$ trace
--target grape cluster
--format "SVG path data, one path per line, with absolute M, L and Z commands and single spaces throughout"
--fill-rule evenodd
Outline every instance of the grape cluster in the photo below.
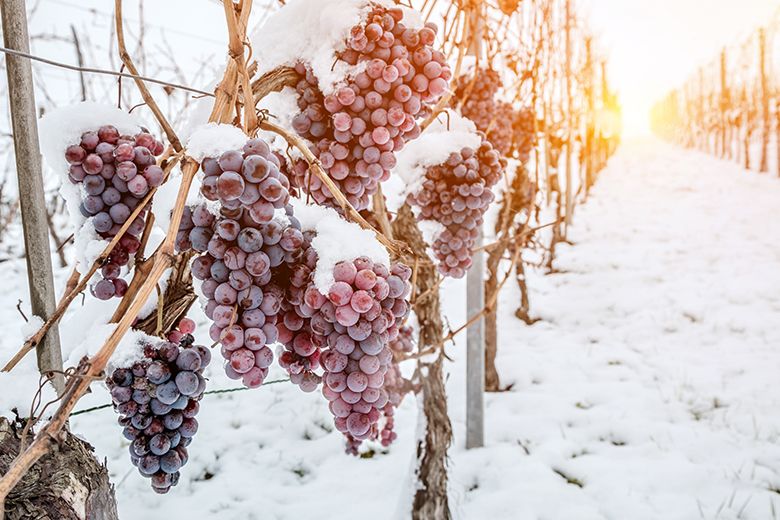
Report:
M 84 132 L 79 143 L 66 147 L 65 158 L 69 166 L 68 177 L 71 183 L 80 187 L 81 197 L 80 210 L 83 216 L 88 218 L 98 235 L 105 239 L 113 239 L 150 189 L 158 186 L 164 181 L 164 170 L 156 164 L 155 157 L 163 152 L 163 144 L 145 130 L 133 136 L 123 135 L 114 126 L 106 125 L 95 131 Z M 91 286 L 92 295 L 102 300 L 123 296 L 128 287 L 126 282 L 120 278 L 121 268 L 129 264 L 130 256 L 138 251 L 147 208 L 144 208 L 131 224 L 111 253 L 101 272 L 102 277 Z
M 280 172 L 281 163 L 279 155 L 272 153 L 269 146 L 264 140 L 258 138 L 247 141 L 242 150 L 232 150 L 224 152 L 217 158 L 207 158 L 203 160 L 201 168 L 205 176 L 201 186 L 201 192 L 206 199 L 212 201 L 219 201 L 223 210 L 234 211 L 245 209 L 254 222 L 259 224 L 268 222 L 274 217 L 274 210 L 284 208 L 288 202 L 290 185 L 287 176 Z
M 453 103 L 461 103 L 460 110 L 462 115 L 474 122 L 478 130 L 486 132 L 490 125 L 496 109 L 496 103 L 495 98 L 501 85 L 499 73 L 492 69 L 477 69 L 473 75 L 458 78 Z
M 363 24 L 353 27 L 345 50 L 339 53 L 338 58 L 350 65 L 365 65 L 364 70 L 347 79 L 328 95 L 322 94 L 316 77 L 306 64 L 297 64 L 296 69 L 301 78 L 296 87 L 300 112 L 293 120 L 294 131 L 314 143 L 312 151 L 319 159 L 324 169 L 355 208 L 361 210 L 369 208 L 369 197 L 377 191 L 379 183 L 386 180 L 396 163 L 396 153 L 410 140 L 420 135 L 420 129 L 415 118 L 422 117 L 447 89 L 451 73 L 444 54 L 432 48 L 438 30 L 433 23 L 418 29 L 409 28 L 403 22 L 403 11 L 399 8 L 374 7 Z M 294 168 L 294 184 L 311 195 L 317 203 L 340 207 L 332 202 L 333 194 L 320 180 L 310 173 L 305 162 L 299 161 Z
M 466 147 L 458 153 L 452 153 L 444 163 L 427 169 L 426 176 L 420 191 L 409 195 L 408 202 L 420 208 L 419 219 L 436 221 L 443 225 L 444 229 L 436 238 L 432 246 L 439 263 L 439 269 L 442 274 L 455 278 L 462 278 L 472 263 L 471 252 L 483 220 L 483 216 L 488 206 L 495 199 L 491 189 L 500 179 L 504 166 L 503 161 L 484 136 L 478 150 Z
M 512 147 L 517 158 L 521 162 L 525 164 L 530 160 L 530 154 L 536 143 L 535 128 L 535 113 L 531 107 L 525 107 L 515 113 L 513 122 L 512 143 Z
M 513 125 L 515 118 L 515 112 L 511 104 L 503 101 L 496 102 L 493 114 L 487 130 L 487 138 L 502 157 L 508 157 L 511 152 L 513 143 Z
M 314 316 L 322 316 L 324 322 L 330 324 L 321 361 L 324 370 L 322 391 L 327 400 L 337 429 L 346 435 L 348 451 L 354 453 L 361 441 L 379 437 L 378 423 L 383 409 L 388 401 L 388 393 L 384 390 L 385 376 L 394 357 L 387 343 L 397 338 L 399 324 L 408 316 L 409 308 L 407 299 L 410 288 L 411 269 L 402 264 L 394 264 L 391 269 L 362 257 L 349 262 L 345 261 L 336 264 L 333 273 L 335 282 L 326 295 L 319 294 L 314 290 L 307 290 L 306 304 L 316 312 Z
M 208 244 L 214 233 L 215 217 L 204 203 L 192 207 L 186 206 L 183 211 L 179 229 L 175 242 L 176 251 L 183 252 L 193 250 L 199 253 L 204 253 L 208 248 Z
M 411 353 L 414 347 L 412 327 L 404 326 L 399 329 L 398 337 L 388 344 L 393 356 L 393 360 L 387 371 L 385 378 L 384 388 L 388 395 L 388 400 L 382 410 L 385 421 L 379 436 L 382 446 L 388 447 L 397 437 L 394 428 L 394 419 L 395 411 L 401 403 L 404 397 L 412 388 L 411 382 L 402 376 L 399 364 L 403 357 Z
M 315 372 L 320 368 L 321 350 L 325 344 L 325 339 L 333 330 L 332 325 L 324 319 L 322 313 L 316 313 L 314 309 L 319 308 L 324 302 L 324 298 L 311 283 L 311 277 L 316 267 L 317 255 L 311 244 L 314 232 L 308 231 L 304 233 L 305 241 L 300 259 L 290 266 L 288 277 L 289 281 L 277 326 L 279 333 L 278 341 L 286 348 L 280 356 L 279 363 L 289 374 L 292 382 L 306 392 L 311 392 L 317 389 L 322 378 Z
M 206 383 L 202 375 L 203 370 L 210 360 L 211 354 L 208 348 L 193 343 L 194 322 L 185 318 L 168 339 L 179 339 L 144 345 L 144 358 L 129 367 L 115 369 L 107 379 L 107 383 L 115 410 L 120 415 L 119 422 L 124 428 L 123 434 L 130 442 L 130 459 L 142 475 L 151 478 L 152 489 L 159 493 L 165 493 L 178 482 L 181 468 L 188 460 L 187 447 L 198 430 L 197 414 Z
M 192 275 L 202 281 L 201 292 L 206 299 L 205 313 L 213 322 L 209 332 L 212 339 L 221 343 L 221 352 L 226 361 L 225 370 L 229 378 L 242 380 L 247 387 L 254 388 L 263 384 L 273 359 L 273 353 L 268 346 L 278 340 L 277 320 L 285 295 L 283 288 L 286 284 L 284 264 L 295 262 L 304 241 L 299 222 L 292 216 L 279 217 L 262 224 L 256 222 L 251 209 L 239 208 L 229 217 L 223 215 L 214 218 L 213 234 L 206 244 L 205 251 L 192 262 Z M 202 245 L 191 238 L 196 226 L 189 234 L 194 249 L 199 250 Z

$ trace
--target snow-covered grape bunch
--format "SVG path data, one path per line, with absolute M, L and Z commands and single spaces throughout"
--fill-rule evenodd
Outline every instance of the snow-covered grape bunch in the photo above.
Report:
M 164 170 L 157 165 L 155 157 L 163 152 L 163 144 L 146 131 L 140 132 L 134 136 L 122 135 L 114 126 L 106 125 L 95 131 L 84 132 L 79 143 L 68 146 L 65 152 L 65 158 L 69 165 L 68 177 L 71 183 L 80 187 L 81 198 L 80 211 L 99 236 L 105 239 L 112 239 L 134 211 L 151 188 L 159 186 L 164 180 Z M 122 267 L 128 265 L 131 256 L 140 248 L 140 237 L 144 228 L 144 220 L 147 209 L 144 208 L 115 247 L 101 271 L 102 278 L 91 286 L 92 295 L 102 300 L 123 296 L 128 285 L 120 276 Z
M 160 341 L 143 345 L 143 358 L 130 366 L 115 368 L 107 379 L 107 383 L 115 410 L 120 415 L 119 422 L 124 428 L 123 434 L 130 442 L 130 459 L 142 475 L 151 478 L 152 489 L 159 493 L 165 493 L 178 482 L 181 468 L 188 460 L 187 447 L 198 430 L 198 423 L 195 417 L 207 383 L 201 374 L 211 358 L 209 348 L 193 344 L 194 321 L 184 318 L 168 338 L 179 341 Z
M 319 159 L 324 169 L 355 208 L 361 210 L 369 207 L 369 199 L 377 190 L 379 183 L 386 180 L 396 163 L 395 155 L 406 142 L 419 136 L 420 129 L 415 118 L 422 117 L 447 89 L 451 73 L 444 54 L 432 48 L 438 30 L 433 23 L 417 29 L 405 26 L 402 9 L 374 6 L 363 24 L 353 27 L 345 49 L 338 54 L 339 59 L 353 66 L 364 66 L 363 70 L 335 87 L 333 92 L 322 94 L 315 76 L 306 64 L 297 64 L 296 69 L 301 78 L 296 87 L 300 112 L 293 120 L 293 130 L 313 143 L 313 152 Z M 298 161 L 294 168 L 293 184 L 309 193 L 317 203 L 329 205 L 339 209 L 329 189 L 311 173 L 305 161 Z
M 462 278 L 472 263 L 471 255 L 473 246 L 488 206 L 495 199 L 491 189 L 500 179 L 504 165 L 498 153 L 484 137 L 478 149 L 464 148 L 459 152 L 452 153 L 444 163 L 428 168 L 421 189 L 408 197 L 409 203 L 420 208 L 419 219 L 436 221 L 444 226 L 444 230 L 436 237 L 432 246 L 439 263 L 439 269 L 442 274 L 455 278 Z
M 503 101 L 496 102 L 493 114 L 487 130 L 487 138 L 502 157 L 508 157 L 512 150 L 513 138 L 513 124 L 515 117 L 515 112 L 511 104 Z
M 381 413 L 388 401 L 388 394 L 384 389 L 385 375 L 394 358 L 388 344 L 397 337 L 399 324 L 408 316 L 411 269 L 402 264 L 395 264 L 389 269 L 362 256 L 352 261 L 344 261 L 335 265 L 333 273 L 335 282 L 326 295 L 307 292 L 307 305 L 320 314 L 331 325 L 326 338 L 327 347 L 320 357 L 324 372 L 323 394 L 329 402 L 329 409 L 335 417 L 334 422 L 337 429 L 347 436 L 348 451 L 354 453 L 361 441 L 379 437 L 378 425 Z

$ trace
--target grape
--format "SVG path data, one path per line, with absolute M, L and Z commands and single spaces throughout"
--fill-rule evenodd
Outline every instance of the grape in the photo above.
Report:
M 484 136 L 479 149 L 464 148 L 458 153 L 454 153 L 442 164 L 428 168 L 421 188 L 417 193 L 408 195 L 408 202 L 421 208 L 418 219 L 436 221 L 443 225 L 444 229 L 436 238 L 432 246 L 439 262 L 438 267 L 442 274 L 455 278 L 462 278 L 471 264 L 471 254 L 478 231 L 483 222 L 483 216 L 488 206 L 494 199 L 491 189 L 501 177 L 505 163 Z
M 435 25 L 430 24 L 418 30 L 407 28 L 403 21 L 404 14 L 401 9 L 373 6 L 363 23 L 352 28 L 345 50 L 337 57 L 348 65 L 365 64 L 365 70 L 342 80 L 330 94 L 325 95 L 320 91 L 317 78 L 305 62 L 295 66 L 300 78 L 296 88 L 300 112 L 292 121 L 294 130 L 313 143 L 312 152 L 317 156 L 326 172 L 336 183 L 352 205 L 361 211 L 369 206 L 369 197 L 377 191 L 380 182 L 387 179 L 396 162 L 395 153 L 421 132 L 416 119 L 426 115 L 446 90 L 451 73 L 444 54 L 432 48 L 436 33 Z M 293 167 L 292 185 L 310 194 L 317 203 L 328 205 L 340 210 L 328 188 L 310 171 L 306 163 L 298 160 Z
M 326 295 L 319 292 L 312 280 L 318 257 L 310 242 L 316 234 L 308 230 L 304 235 L 304 250 L 297 263 L 290 265 L 289 282 L 281 307 L 281 320 L 277 319 L 278 339 L 286 347 L 278 362 L 290 375 L 291 381 L 305 391 L 312 391 L 322 384 L 323 395 L 327 398 L 338 429 L 347 435 L 349 451 L 355 454 L 361 440 L 380 438 L 378 422 L 387 401 L 387 393 L 382 389 L 385 374 L 393 357 L 388 344 L 398 336 L 398 322 L 404 319 L 408 306 L 405 301 L 410 291 L 411 270 L 399 263 L 389 268 L 363 257 L 338 263 L 332 268 L 335 281 Z M 397 305 L 401 311 L 397 317 L 392 311 Z M 270 352 L 262 354 L 265 361 Z M 391 297 L 391 283 L 394 289 Z
M 249 214 L 257 224 L 265 223 L 271 220 L 275 209 L 283 208 L 289 201 L 289 181 L 285 173 L 280 170 L 280 163 L 265 142 L 260 139 L 250 139 L 241 151 L 235 150 L 226 151 L 218 159 L 206 158 L 201 166 L 205 176 L 200 191 L 206 199 L 220 202 L 224 209 L 236 210 L 245 206 L 252 206 Z
M 178 329 L 171 331 L 168 338 L 179 336 L 179 342 L 164 341 L 143 345 L 143 358 L 129 367 L 116 368 L 106 380 L 115 409 L 120 415 L 119 421 L 124 427 L 124 435 L 130 442 L 131 460 L 142 475 L 151 478 L 152 488 L 159 493 L 165 493 L 178 482 L 180 469 L 186 463 L 188 456 L 186 446 L 197 431 L 197 423 L 195 419 L 205 387 L 202 372 L 208 360 L 201 352 L 208 352 L 205 346 L 193 345 L 194 339 L 190 334 L 194 329 L 194 322 L 185 318 L 180 321 Z M 193 369 L 182 369 L 178 360 L 183 358 L 189 366 L 198 366 Z
M 192 262 L 192 274 L 203 281 L 200 294 L 206 298 L 205 311 L 213 323 L 210 331 L 211 337 L 222 345 L 222 354 L 226 361 L 225 370 L 229 377 L 242 380 L 245 385 L 252 388 L 262 385 L 273 358 L 272 350 L 266 347 L 276 341 L 284 294 L 283 287 L 289 284 L 290 267 L 300 252 L 303 241 L 298 222 L 293 218 L 257 223 L 245 206 L 240 206 L 236 211 L 230 210 L 230 217 L 220 216 L 213 220 L 210 227 L 216 231 L 204 252 Z M 258 140 L 251 140 L 245 148 L 263 150 Z M 194 209 L 192 213 L 192 221 L 206 223 Z M 282 237 L 289 251 L 281 247 Z
M 92 217 L 91 224 L 102 239 L 110 240 L 138 206 L 150 186 L 160 186 L 165 173 L 155 162 L 154 156 L 162 153 L 162 145 L 146 132 L 141 132 L 134 136 L 121 136 L 114 126 L 106 125 L 95 131 L 83 133 L 79 143 L 68 146 L 65 151 L 65 157 L 70 166 L 68 176 L 70 182 L 80 186 L 82 193 L 81 210 L 85 217 Z M 131 256 L 140 248 L 140 236 L 143 230 L 147 208 L 143 208 L 109 256 L 108 263 L 114 266 L 103 278 L 95 281 L 91 287 L 92 294 L 101 299 L 124 296 L 128 285 L 115 269 L 128 264 Z

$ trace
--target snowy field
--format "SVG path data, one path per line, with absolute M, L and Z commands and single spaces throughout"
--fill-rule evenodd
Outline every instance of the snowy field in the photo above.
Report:
M 501 295 L 498 371 L 510 391 L 487 395 L 485 449 L 464 450 L 464 339 L 447 351 L 455 360 L 448 368 L 449 407 L 456 433 L 450 459 L 451 505 L 456 519 L 623 520 L 780 519 L 780 330 L 780 179 L 743 170 L 729 163 L 651 141 L 625 145 L 602 175 L 589 201 L 578 209 L 570 236 L 574 245 L 560 247 L 557 274 L 529 273 L 532 313 L 543 320 L 529 327 L 512 316 L 520 295 L 510 282 Z M 271 519 L 407 519 L 413 484 L 415 437 L 418 431 L 417 402 L 408 396 L 397 415 L 398 442 L 364 460 L 345 455 L 322 396 L 302 393 L 287 382 L 254 390 L 205 397 L 198 418 L 201 426 L 179 486 L 159 497 L 133 468 L 115 415 L 109 408 L 72 418 L 72 429 L 95 445 L 98 458 L 107 460 L 123 520 L 162 518 L 266 520 Z M 0 301 L 2 360 L 22 343 L 16 299 L 28 300 L 23 262 L 0 264 L 0 274 L 5 282 Z M 448 321 L 455 327 L 464 321 L 464 282 L 448 282 L 442 294 Z M 235 388 L 215 362 L 210 369 L 210 389 Z M 110 401 L 105 389 L 97 386 L 76 408 L 83 409 Z M 204 315 L 195 308 L 199 337 L 208 337 Z M 63 324 L 66 343 L 79 319 L 71 315 Z M 284 378 L 278 367 L 268 380 Z M 57 278 L 61 286 L 68 273 L 60 271 Z

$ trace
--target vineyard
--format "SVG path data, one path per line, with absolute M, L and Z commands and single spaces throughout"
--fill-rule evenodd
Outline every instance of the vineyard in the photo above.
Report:
M 605 48 L 589 25 L 588 3 L 574 0 L 223 0 L 153 5 L 143 0 L 114 0 L 98 7 L 61 0 L 3 0 L 2 15 L 10 131 L 0 141 L 8 165 L 0 189 L 0 270 L 7 285 L 0 299 L 0 322 L 10 332 L 0 342 L 0 520 L 158 518 L 594 518 L 774 518 L 779 486 L 771 367 L 779 362 L 767 346 L 777 342 L 776 223 L 757 235 L 754 223 L 776 204 L 779 184 L 768 176 L 744 179 L 742 169 L 779 169 L 780 121 L 771 55 L 780 34 L 775 20 L 658 103 L 650 116 L 654 132 L 671 143 L 621 143 L 621 104 Z M 758 278 L 721 251 L 726 238 L 766 275 Z M 720 211 L 736 201 L 750 201 L 736 219 Z M 53 5 L 68 19 L 48 26 Z M 735 166 L 684 147 L 739 161 Z
M 671 92 L 653 108 L 652 121 L 655 132 L 668 140 L 736 162 L 748 170 L 780 174 L 780 83 L 778 76 L 780 49 L 780 10 L 765 25 L 755 30 L 746 38 L 733 45 L 724 47 L 714 60 L 698 69 L 681 87 Z

